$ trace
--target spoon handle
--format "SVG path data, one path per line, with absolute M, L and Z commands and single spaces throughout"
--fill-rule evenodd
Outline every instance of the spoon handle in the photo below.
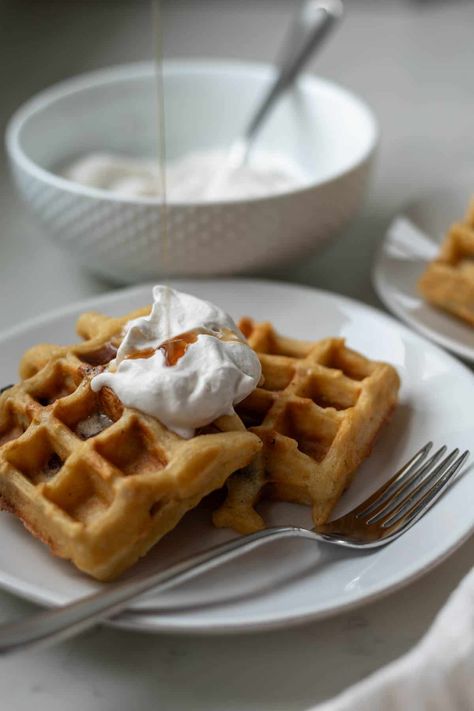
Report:
M 314 52 L 323 42 L 341 18 L 343 13 L 343 5 L 342 0 L 304 0 L 291 28 L 289 34 L 282 57 L 278 64 L 277 74 L 275 79 L 248 125 L 244 133 L 231 148 L 229 163 L 235 168 L 245 162 L 253 140 L 271 110 L 282 94 L 291 86 Z

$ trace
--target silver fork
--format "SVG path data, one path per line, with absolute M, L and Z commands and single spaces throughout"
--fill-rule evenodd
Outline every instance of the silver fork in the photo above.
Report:
M 120 612 L 130 600 L 152 589 L 159 592 L 223 564 L 268 542 L 290 537 L 297 537 L 362 550 L 384 546 L 399 537 L 412 526 L 433 506 L 469 456 L 468 450 L 461 454 L 457 448 L 446 456 L 447 447 L 443 446 L 427 459 L 432 447 L 431 441 L 421 449 L 394 475 L 364 502 L 342 517 L 312 530 L 290 526 L 271 528 L 226 542 L 194 555 L 160 572 L 146 574 L 105 586 L 103 590 L 62 607 L 39 612 L 20 620 L 0 625 L 0 653 L 4 654 L 30 647 L 44 646 L 67 639 Z

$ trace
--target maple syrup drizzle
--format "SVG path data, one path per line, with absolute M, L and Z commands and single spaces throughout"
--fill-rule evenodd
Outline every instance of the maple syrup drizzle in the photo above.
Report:
M 150 347 L 128 354 L 124 359 L 133 359 L 150 358 L 159 350 L 163 352 L 166 366 L 174 366 L 184 355 L 188 349 L 189 345 L 196 342 L 201 332 L 198 328 L 179 335 L 166 341 L 156 348 Z M 220 340 L 227 341 L 239 341 L 240 339 L 229 329 L 224 329 L 215 336 Z
M 133 359 L 139 359 L 143 358 L 146 359 L 151 357 L 155 354 L 158 349 L 149 347 L 145 349 L 136 351 L 129 354 L 125 356 L 124 360 Z
M 199 334 L 198 330 L 194 330 L 175 337 L 166 341 L 157 348 L 147 348 L 127 355 L 125 359 L 132 359 L 149 358 L 153 356 L 157 350 L 162 351 L 165 357 L 165 366 L 175 366 L 180 358 L 184 356 L 190 344 L 196 342 Z

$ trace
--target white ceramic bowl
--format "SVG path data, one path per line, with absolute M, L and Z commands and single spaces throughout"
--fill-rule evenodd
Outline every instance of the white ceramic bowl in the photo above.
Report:
M 171 204 L 167 210 L 167 240 L 163 239 L 163 211 L 156 198 L 128 198 L 68 181 L 53 172 L 59 166 L 88 151 L 108 151 L 140 156 L 156 155 L 158 120 L 154 68 L 150 62 L 97 71 L 57 84 L 28 101 L 13 116 L 7 129 L 6 141 L 15 180 L 21 194 L 54 240 L 89 268 L 117 281 L 130 282 L 165 275 L 206 275 L 244 272 L 274 265 L 306 254 L 335 234 L 354 215 L 363 197 L 378 135 L 377 124 L 370 110 L 360 99 L 334 84 L 307 74 L 281 102 L 259 138 L 261 151 L 278 150 L 309 177 L 308 182 L 296 190 L 263 198 L 227 202 Z M 225 147 L 243 128 L 256 102 L 275 74 L 271 66 L 223 61 L 169 61 L 164 67 L 167 155 L 170 160 L 195 149 Z

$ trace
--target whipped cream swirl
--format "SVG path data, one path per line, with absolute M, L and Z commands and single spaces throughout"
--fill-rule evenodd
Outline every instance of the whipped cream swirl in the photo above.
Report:
M 95 392 L 106 386 L 112 389 L 125 406 L 137 409 L 158 419 L 171 430 L 186 438 L 192 437 L 196 428 L 208 425 L 218 417 L 234 413 L 234 407 L 255 389 L 261 377 L 261 367 L 258 357 L 248 345 L 231 317 L 215 305 L 165 286 L 155 286 L 153 290 L 153 305 L 150 315 L 131 320 L 125 327 L 125 334 L 116 356 L 108 370 L 92 378 L 91 387 Z

